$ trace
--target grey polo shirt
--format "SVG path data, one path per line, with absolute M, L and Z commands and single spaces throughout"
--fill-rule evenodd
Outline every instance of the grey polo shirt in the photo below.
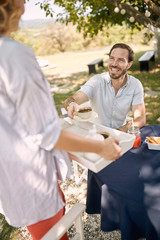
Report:
M 100 123 L 108 127 L 114 128 L 118 128 L 126 123 L 126 119 L 130 112 L 132 106 L 144 103 L 144 94 L 143 87 L 140 81 L 131 75 L 127 75 L 127 82 L 123 87 L 119 89 L 118 93 L 116 95 L 114 88 L 111 83 L 111 79 L 109 74 L 110 73 L 106 72 L 101 74 L 96 75 L 91 78 L 81 87 L 80 91 L 84 92 L 88 97 L 94 110 L 98 113 Z

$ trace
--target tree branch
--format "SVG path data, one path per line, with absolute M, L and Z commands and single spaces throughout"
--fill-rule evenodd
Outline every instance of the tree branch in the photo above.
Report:
M 160 28 L 160 23 L 159 21 L 157 22 L 153 20 L 149 19 L 151 18 L 144 17 L 146 16 L 135 9 L 135 8 L 130 5 L 129 5 L 125 3 L 121 3 L 121 0 L 116 0 L 118 1 L 112 0 L 107 0 L 108 3 L 114 6 L 116 6 L 120 8 L 121 9 L 125 9 L 128 14 L 134 17 L 135 17 L 135 18 L 138 22 L 146 27 L 148 27 L 148 25 L 152 25 L 157 28 Z M 148 0 L 144 0 L 146 1 Z
M 149 9 L 153 12 L 158 16 L 160 17 L 160 7 L 158 7 L 150 0 L 144 0 L 144 2 L 148 5 Z

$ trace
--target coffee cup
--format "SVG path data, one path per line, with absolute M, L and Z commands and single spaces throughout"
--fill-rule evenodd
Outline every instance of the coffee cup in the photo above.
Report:
M 105 138 L 103 139 L 105 139 L 109 137 L 111 135 L 107 132 L 105 131 L 101 131 L 97 133 L 101 135 Z
M 83 118 L 81 119 L 86 119 L 91 117 L 93 111 L 91 107 L 83 107 L 79 109 L 78 112 L 78 117 Z

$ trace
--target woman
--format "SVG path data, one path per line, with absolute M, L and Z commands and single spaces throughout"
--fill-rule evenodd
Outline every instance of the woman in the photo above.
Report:
M 101 142 L 96 140 L 88 139 L 69 133 L 61 128 L 57 113 L 48 86 L 47 82 L 37 62 L 33 51 L 29 48 L 9 38 L 10 31 L 17 30 L 20 18 L 24 11 L 24 0 L 4 0 L 0 2 L 0 96 L 0 142 L 1 146 L 0 151 L 0 212 L 4 214 L 9 224 L 16 227 L 27 226 L 33 240 L 39 240 L 64 214 L 64 196 L 58 185 L 58 179 L 64 180 L 67 177 L 71 177 L 71 168 L 67 153 L 61 151 L 96 152 L 104 158 L 115 160 L 121 156 L 121 150 L 116 139 L 109 139 Z M 62 239 L 68 239 L 66 233 Z

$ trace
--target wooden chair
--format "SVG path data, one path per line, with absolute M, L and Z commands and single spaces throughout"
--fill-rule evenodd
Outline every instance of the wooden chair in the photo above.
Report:
M 83 230 L 82 213 L 85 209 L 85 205 L 84 205 L 80 203 L 76 203 L 60 220 L 57 224 L 52 227 L 41 240 L 59 240 L 67 231 L 74 223 L 76 229 L 76 233 L 72 240 L 84 240 Z
M 73 164 L 74 174 L 76 185 L 80 185 L 82 182 L 84 178 L 87 182 L 88 169 L 84 166 L 77 162 L 73 160 L 72 159 Z M 80 167 L 82 172 L 80 175 L 79 166 Z
M 73 168 L 74 170 L 74 174 L 76 185 L 80 185 L 82 183 L 83 179 L 87 180 L 88 170 L 87 168 L 76 161 L 75 162 L 72 158 Z M 68 117 L 67 112 L 63 106 L 61 109 L 61 111 L 63 118 L 64 118 Z M 81 168 L 81 172 L 82 172 L 80 175 L 79 167 Z

